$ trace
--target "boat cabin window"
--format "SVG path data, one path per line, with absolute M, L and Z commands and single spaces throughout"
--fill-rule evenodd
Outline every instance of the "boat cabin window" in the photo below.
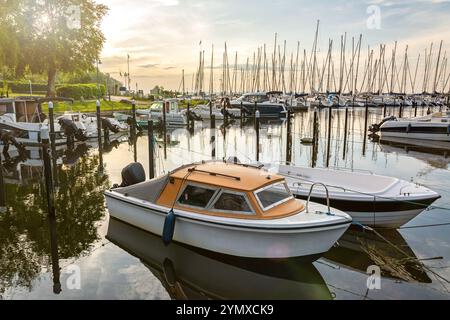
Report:
M 184 190 L 178 200 L 179 204 L 187 206 L 191 206 L 201 208 L 206 208 L 209 203 L 217 190 L 198 186 L 192 185 L 188 185 Z
M 242 194 L 234 193 L 225 191 L 221 193 L 221 194 L 213 206 L 213 210 L 230 212 L 234 213 L 243 214 L 254 214 L 245 196 Z
M 0 102 L 0 115 L 9 114 L 14 114 L 14 108 L 13 104 L 8 102 L 6 103 Z
M 289 200 L 293 198 L 293 197 L 289 189 L 285 183 L 279 183 L 277 184 L 271 185 L 255 192 L 256 197 L 263 210 L 268 210 Z

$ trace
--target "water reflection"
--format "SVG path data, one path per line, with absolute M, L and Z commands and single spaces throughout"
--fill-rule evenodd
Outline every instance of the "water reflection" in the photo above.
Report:
M 160 280 L 172 299 L 332 299 L 331 294 L 322 277 L 313 264 L 303 264 L 294 259 L 285 260 L 280 262 L 269 261 L 259 261 L 222 256 L 175 243 L 165 247 L 160 237 L 146 232 L 111 218 L 109 225 L 107 238 L 115 244 L 141 260 L 144 265 Z
M 398 230 L 381 230 L 377 231 L 385 238 L 383 239 L 374 233 L 369 231 L 365 231 L 355 228 L 350 228 L 339 241 L 339 246 L 332 248 L 329 252 L 324 255 L 324 259 L 334 263 L 345 268 L 354 270 L 366 274 L 369 266 L 376 265 L 382 269 L 382 276 L 410 282 L 431 283 L 431 280 L 422 266 L 417 260 L 418 259 Z
M 42 165 L 33 167 L 35 171 L 36 181 L 25 184 L 6 184 L 7 205 L 8 211 L 0 216 L 0 296 L 9 287 L 22 287 L 32 289 L 33 280 L 38 277 L 43 268 L 49 270 L 51 262 L 51 243 L 55 237 L 51 237 L 52 224 L 49 226 L 45 187 L 41 180 L 42 170 Z M 75 258 L 87 253 L 95 241 L 99 239 L 97 223 L 105 216 L 105 208 L 103 198 L 103 193 L 109 186 L 109 179 L 107 175 L 101 175 L 97 174 L 98 156 L 84 156 L 73 167 L 60 166 L 58 171 L 59 187 L 55 194 L 56 219 L 54 225 L 57 236 L 57 244 L 59 259 Z

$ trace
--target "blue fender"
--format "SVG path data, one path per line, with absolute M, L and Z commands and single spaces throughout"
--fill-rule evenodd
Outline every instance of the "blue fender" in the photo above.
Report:
M 172 242 L 175 229 L 176 216 L 173 210 L 174 209 L 170 210 L 165 219 L 165 221 L 162 236 L 163 243 L 167 246 L 168 245 Z

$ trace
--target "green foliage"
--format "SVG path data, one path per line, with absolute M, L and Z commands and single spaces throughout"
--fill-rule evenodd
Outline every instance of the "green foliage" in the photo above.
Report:
M 30 86 L 29 82 L 23 81 L 4 81 L 4 88 L 6 83 L 7 88 L 13 93 L 29 94 L 30 92 Z M 32 83 L 32 86 L 33 94 L 42 94 L 46 92 L 47 88 L 47 84 L 43 83 Z
M 106 88 L 104 85 L 100 85 L 99 87 L 95 84 L 68 84 L 66 85 L 58 86 L 56 89 L 57 96 L 67 98 L 71 98 L 76 100 L 87 99 L 94 99 L 98 97 L 103 97 L 106 93 Z M 98 93 L 98 87 L 100 90 Z
M 1 8 L 0 25 L 9 31 L 1 31 L 0 47 L 9 46 L 9 42 L 18 44 L 17 49 L 12 48 L 13 52 L 8 55 L 17 57 L 17 62 L 12 59 L 8 63 L 12 65 L 16 75 L 20 76 L 28 72 L 35 74 L 46 74 L 48 78 L 48 90 L 47 94 L 51 96 L 55 95 L 56 76 L 57 72 L 80 72 L 88 70 L 93 70 L 100 54 L 105 39 L 101 29 L 101 22 L 109 8 L 92 0 L 18 0 L 12 1 L 0 0 L 1 6 L 5 2 L 7 6 Z M 71 25 L 69 11 L 75 5 L 80 11 L 79 27 Z M 4 39 L 6 34 L 11 39 Z

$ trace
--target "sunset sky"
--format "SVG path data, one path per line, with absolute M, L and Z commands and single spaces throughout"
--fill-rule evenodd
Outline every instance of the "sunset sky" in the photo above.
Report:
M 241 63 L 259 47 L 266 43 L 268 52 L 273 51 L 273 35 L 278 32 L 280 41 L 287 40 L 288 52 L 295 51 L 299 40 L 302 48 L 310 52 L 314 36 L 316 21 L 320 19 L 319 45 L 322 51 L 326 51 L 329 37 L 334 39 L 337 52 L 341 35 L 346 31 L 349 40 L 348 47 L 352 36 L 357 37 L 362 33 L 364 54 L 367 54 L 367 46 L 377 47 L 381 42 L 391 47 L 396 39 L 399 43 L 399 57 L 404 53 L 405 45 L 409 44 L 410 60 L 416 59 L 419 52 L 423 55 L 425 49 L 433 41 L 436 51 L 440 40 L 444 40 L 444 49 L 450 49 L 450 0 L 374 0 L 370 1 L 352 0 L 324 0 L 315 2 L 298 0 L 129 0 L 97 0 L 110 7 L 110 11 L 103 23 L 103 29 L 107 39 L 102 56 L 102 70 L 112 74 L 115 78 L 120 79 L 119 72 L 127 72 L 126 59 L 128 53 L 131 57 L 131 70 L 133 86 L 137 81 L 140 89 L 148 90 L 158 84 L 171 89 L 178 89 L 181 80 L 182 68 L 186 73 L 186 86 L 190 88 L 192 76 L 198 63 L 199 50 L 205 50 L 208 66 L 211 54 L 211 45 L 214 44 L 216 49 L 215 60 L 220 65 L 225 41 L 227 42 L 230 56 L 238 52 Z M 376 5 L 380 10 L 380 29 L 368 29 L 367 22 L 372 12 L 366 12 L 371 5 Z

